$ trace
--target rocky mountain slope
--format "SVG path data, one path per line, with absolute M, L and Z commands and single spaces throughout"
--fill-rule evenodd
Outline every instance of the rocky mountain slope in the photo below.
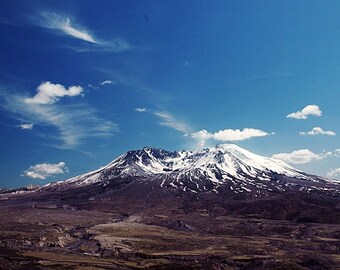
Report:
M 225 144 L 196 151 L 179 151 L 171 152 L 157 148 L 145 147 L 139 150 L 129 151 L 102 168 L 64 181 L 46 185 L 41 189 L 64 189 L 82 187 L 92 185 L 108 186 L 114 183 L 120 184 L 132 179 L 139 184 L 151 185 L 165 189 L 191 193 L 218 193 L 249 194 L 256 197 L 272 192 L 298 191 L 332 193 L 340 193 L 340 186 L 334 181 L 300 171 L 281 161 L 257 155 L 233 144 Z

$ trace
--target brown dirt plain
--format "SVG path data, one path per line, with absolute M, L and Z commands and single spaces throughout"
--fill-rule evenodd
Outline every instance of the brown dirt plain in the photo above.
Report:
M 340 269 L 340 225 L 336 222 L 326 223 L 309 221 L 305 222 L 294 220 L 275 218 L 265 218 L 260 215 L 237 212 L 229 213 L 220 209 L 218 205 L 204 207 L 204 203 L 192 210 L 181 207 L 184 202 L 170 202 L 157 208 L 155 203 L 147 206 L 138 203 L 133 207 L 123 206 L 132 202 L 126 201 L 113 207 L 111 202 L 103 202 L 89 206 L 71 206 L 66 204 L 40 203 L 0 204 L 0 270 L 19 269 L 82 269 L 86 270 L 121 269 L 240 269 L 248 270 L 267 269 L 279 270 Z

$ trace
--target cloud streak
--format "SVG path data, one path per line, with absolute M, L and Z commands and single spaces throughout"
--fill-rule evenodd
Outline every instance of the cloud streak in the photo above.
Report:
M 331 130 L 326 131 L 324 130 L 320 127 L 314 127 L 311 131 L 307 132 L 300 132 L 299 134 L 303 136 L 308 136 L 323 135 L 334 136 L 337 134 L 333 131 L 329 131 Z
M 91 43 L 97 43 L 97 42 L 91 34 L 86 30 L 83 27 L 79 26 L 77 28 L 71 23 L 71 19 L 68 17 L 61 16 L 55 13 L 47 12 L 41 12 L 41 26 L 57 30 L 59 30 L 65 34 L 84 41 Z
M 99 84 L 102 85 L 108 85 L 113 83 L 114 82 L 110 80 L 107 80 L 103 81 Z
M 55 164 L 44 163 L 38 164 L 31 166 L 27 170 L 23 172 L 22 176 L 24 176 L 35 179 L 39 179 L 43 180 L 47 178 L 58 174 L 62 174 L 66 172 L 68 172 L 68 168 L 67 168 L 65 163 L 64 162 L 60 162 Z
M 75 20 L 68 16 L 62 15 L 52 12 L 41 12 L 38 18 L 38 23 L 40 27 L 42 27 L 54 30 L 60 33 L 76 39 L 84 41 L 89 46 L 77 47 L 70 47 L 78 52 L 101 51 L 120 52 L 133 49 L 134 47 L 125 40 L 120 38 L 107 39 L 105 40 L 97 38 L 97 37 L 84 27 L 80 25 Z
M 56 103 L 51 104 L 31 103 L 26 102 L 28 96 L 10 94 L 7 92 L 0 92 L 0 96 L 3 100 L 1 106 L 10 113 L 13 118 L 43 126 L 51 126 L 57 129 L 59 136 L 54 136 L 62 142 L 58 142 L 58 147 L 74 149 L 81 145 L 86 139 L 97 137 L 108 137 L 119 131 L 118 126 L 112 122 L 98 117 L 98 112 L 93 108 L 86 104 L 68 104 L 68 105 Z
M 308 149 L 300 149 L 302 150 L 297 150 L 290 153 L 285 153 L 273 154 L 272 158 L 281 160 L 290 164 L 303 164 L 313 162 L 311 161 L 321 160 L 327 157 L 332 155 L 332 153 L 330 152 L 322 153 L 318 154 L 314 153 Z
M 308 105 L 305 107 L 300 111 L 295 112 L 291 113 L 286 116 L 287 118 L 298 119 L 302 119 L 304 120 L 308 118 L 308 116 L 320 116 L 322 115 L 322 111 L 320 110 L 319 106 L 315 105 Z
M 174 116 L 167 112 L 163 112 L 159 111 L 152 113 L 156 116 L 161 120 L 159 123 L 160 125 L 168 127 L 183 133 L 186 134 L 190 133 L 190 129 L 189 125 L 174 118 Z
M 84 30 L 77 29 L 72 26 L 71 23 L 70 18 L 66 18 L 66 20 L 59 25 L 59 29 L 71 36 L 88 42 L 93 43 L 98 43 L 94 39 L 89 33 Z M 58 25 L 57 26 L 58 28 Z

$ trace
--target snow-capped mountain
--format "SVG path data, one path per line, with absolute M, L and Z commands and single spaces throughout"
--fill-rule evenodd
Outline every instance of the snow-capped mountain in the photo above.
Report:
M 60 182 L 49 184 L 44 187 L 51 188 L 80 187 L 93 184 L 106 186 L 113 182 L 118 182 L 124 179 L 133 179 L 139 183 L 150 184 L 166 189 L 193 193 L 208 192 L 220 193 L 221 192 L 261 194 L 265 192 L 281 192 L 289 190 L 297 190 L 309 192 L 320 191 L 340 193 L 339 185 L 327 179 L 302 172 L 281 161 L 257 155 L 232 144 L 225 144 L 196 151 L 180 151 L 170 152 L 162 149 L 145 147 L 143 149 L 130 151 L 117 158 L 106 166 L 95 171 Z

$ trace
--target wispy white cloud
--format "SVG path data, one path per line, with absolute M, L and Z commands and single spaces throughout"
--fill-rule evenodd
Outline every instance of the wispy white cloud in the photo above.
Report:
M 51 12 L 42 12 L 40 13 L 41 19 L 41 26 L 45 27 L 62 31 L 65 34 L 81 40 L 86 41 L 92 43 L 97 43 L 97 42 L 91 34 L 81 26 L 74 26 L 69 17 L 59 15 L 55 13 Z
M 213 133 L 211 133 L 206 130 L 202 130 L 191 134 L 191 137 L 197 140 L 198 141 L 200 146 L 203 147 L 206 141 L 210 139 L 217 141 L 225 142 L 230 141 L 240 141 L 249 139 L 255 137 L 260 137 L 269 136 L 270 134 L 264 131 L 258 129 L 250 128 L 244 128 L 243 130 L 237 129 L 236 130 L 230 129 L 221 130 L 217 132 Z
M 57 103 L 51 104 L 31 103 L 27 103 L 27 96 L 11 94 L 7 91 L 0 91 L 0 96 L 3 100 L 0 106 L 11 113 L 12 117 L 22 121 L 26 121 L 30 123 L 35 123 L 35 125 L 42 125 L 55 127 L 59 135 L 54 137 L 62 141 L 56 144 L 59 147 L 75 149 L 83 143 L 87 139 L 93 137 L 107 137 L 111 136 L 119 130 L 117 124 L 105 119 L 98 117 L 98 112 L 93 108 L 86 104 L 61 104 Z
M 99 84 L 102 85 L 108 85 L 113 83 L 114 82 L 110 80 L 107 80 L 103 81 Z
M 320 116 L 322 115 L 322 111 L 320 110 L 319 106 L 315 105 L 308 105 L 305 107 L 300 111 L 295 112 L 291 113 L 286 116 L 287 118 L 300 119 L 307 119 L 309 115 L 314 116 Z
M 307 132 L 300 132 L 300 135 L 304 136 L 308 136 L 323 135 L 334 136 L 337 134 L 333 131 L 329 131 L 331 130 L 326 131 L 324 130 L 320 127 L 314 127 L 311 131 Z
M 340 168 L 336 168 L 336 169 L 331 170 L 327 173 L 327 177 L 332 178 L 339 176 L 340 176 Z
M 140 113 L 145 112 L 149 112 L 150 110 L 150 109 L 143 107 L 138 107 L 133 110 L 137 112 L 142 112 Z
M 77 52 L 81 53 L 92 52 L 105 52 L 118 53 L 135 49 L 136 48 L 127 41 L 121 38 L 114 38 L 114 39 L 103 41 L 104 40 L 99 40 L 94 44 L 90 44 L 93 46 L 73 47 L 71 46 L 68 48 L 73 49 Z
M 67 34 L 76 38 L 81 39 L 85 41 L 93 43 L 97 43 L 91 35 L 86 31 L 81 29 L 77 29 L 72 26 L 71 23 L 70 18 L 66 18 L 66 20 L 60 24 L 58 26 L 58 24 L 55 26 Z
M 314 153 L 308 149 L 300 149 L 302 150 L 297 150 L 290 153 L 283 153 L 273 154 L 272 158 L 281 160 L 291 164 L 303 164 L 311 162 L 317 160 L 321 160 L 327 157 L 332 155 L 332 153 L 330 152 L 325 152 L 317 154 L 318 153 Z
M 83 88 L 79 86 L 72 86 L 67 89 L 62 85 L 60 84 L 54 84 L 48 81 L 40 84 L 37 89 L 37 93 L 34 97 L 25 99 L 25 103 L 30 104 L 52 104 L 58 101 L 61 97 L 68 96 L 77 96 L 82 94 L 83 90 Z
M 80 40 L 84 41 L 91 46 L 75 47 L 69 47 L 74 49 L 78 52 L 84 52 L 100 50 L 115 52 L 120 52 L 133 49 L 134 47 L 125 40 L 121 38 L 105 39 L 105 40 L 97 38 L 93 33 L 86 29 L 70 17 L 52 12 L 41 12 L 38 18 L 37 17 L 39 26 L 55 30 L 61 33 Z
M 160 111 L 152 113 L 156 116 L 161 120 L 159 123 L 160 125 L 168 127 L 176 130 L 186 134 L 190 133 L 190 128 L 188 124 L 180 121 L 176 119 L 175 118 L 174 116 L 167 112 L 161 111 Z
M 32 130 L 34 125 L 31 123 L 25 123 L 18 126 L 21 127 L 19 128 L 26 130 Z
M 110 80 L 105 80 L 101 82 L 100 82 L 97 84 L 88 84 L 88 87 L 96 90 L 107 85 L 113 84 L 114 85 L 118 84 L 114 81 Z
M 65 163 L 64 162 L 60 162 L 55 164 L 44 163 L 38 164 L 31 166 L 26 170 L 23 172 L 22 176 L 24 176 L 35 179 L 39 179 L 43 180 L 47 178 L 58 174 L 62 174 L 66 172 L 68 172 L 68 168 L 67 168 Z

